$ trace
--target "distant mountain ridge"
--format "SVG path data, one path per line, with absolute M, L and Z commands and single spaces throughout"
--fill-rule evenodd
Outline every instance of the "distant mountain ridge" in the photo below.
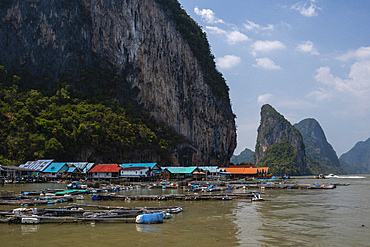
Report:
M 252 162 L 253 161 L 253 157 L 254 153 L 253 151 L 247 148 L 246 149 L 242 151 L 239 155 L 233 155 L 231 158 L 230 162 L 235 164 Z
M 305 147 L 306 154 L 309 168 L 312 172 L 316 174 L 325 173 L 330 173 L 341 174 L 346 173 L 340 167 L 340 163 L 336 153 L 333 148 L 328 142 L 323 130 L 320 125 L 316 120 L 312 118 L 308 118 L 294 125 L 300 132 L 302 134 Z
M 363 141 L 357 142 L 355 146 L 350 150 L 346 153 L 340 156 L 340 160 L 341 166 L 344 170 L 351 174 L 370 174 L 370 138 L 365 141 Z

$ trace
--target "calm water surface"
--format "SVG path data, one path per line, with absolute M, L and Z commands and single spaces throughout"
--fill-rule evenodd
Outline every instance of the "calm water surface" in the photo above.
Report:
M 84 203 L 95 203 L 101 205 L 129 206 L 184 206 L 184 211 L 179 214 L 174 214 L 172 219 L 166 221 L 162 224 L 143 225 L 120 223 L 67 223 L 63 224 L 53 223 L 30 225 L 0 224 L 0 246 L 26 246 L 30 247 L 59 246 L 86 246 L 90 247 L 101 246 L 246 246 L 370 246 L 370 175 L 363 179 L 342 179 L 320 180 L 298 178 L 293 180 L 304 183 L 329 182 L 351 183 L 349 186 L 340 186 L 333 190 L 265 190 L 263 196 L 268 200 L 263 202 L 251 202 L 247 200 L 187 202 L 178 201 L 160 202 L 145 202 L 101 201 L 97 202 L 86 199 Z M 21 191 L 35 190 L 44 188 L 46 184 L 10 185 L 0 186 L 0 190 Z M 180 193 L 176 190 L 131 190 L 123 193 L 145 194 L 162 193 Z M 64 188 L 66 184 L 47 184 L 48 188 Z M 1 206 L 1 210 L 15 207 Z

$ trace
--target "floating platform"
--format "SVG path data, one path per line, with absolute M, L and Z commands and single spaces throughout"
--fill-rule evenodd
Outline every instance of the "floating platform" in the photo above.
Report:
M 162 223 L 163 219 L 170 218 L 172 214 L 182 212 L 182 207 L 154 207 L 150 208 L 144 207 L 137 207 L 133 208 L 123 207 L 115 207 L 80 204 L 75 204 L 72 206 L 57 208 L 19 208 L 11 210 L 1 211 L 0 214 L 0 223 L 20 223 L 27 224 L 50 223 L 60 223 L 85 222 L 110 222 L 133 223 Z M 94 207 L 98 207 L 98 210 L 85 210 L 81 205 L 91 208 Z M 159 219 L 159 214 L 163 218 Z

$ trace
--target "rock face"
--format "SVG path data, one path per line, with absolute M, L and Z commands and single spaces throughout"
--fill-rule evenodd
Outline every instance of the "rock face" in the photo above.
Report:
M 261 121 L 258 130 L 257 142 L 255 149 L 254 163 L 259 166 L 270 166 L 270 170 L 272 166 L 284 166 L 284 164 L 280 164 L 285 161 L 281 159 L 283 154 L 279 153 L 283 148 L 283 150 L 287 149 L 293 150 L 295 156 L 293 162 L 289 161 L 290 168 L 286 173 L 290 175 L 298 175 L 309 174 L 310 172 L 307 167 L 305 149 L 302 136 L 300 132 L 272 107 L 269 105 L 264 105 L 261 109 Z M 271 163 L 270 161 L 276 158 L 272 157 L 268 163 L 263 163 L 266 159 L 265 155 L 267 154 L 271 155 L 269 151 L 272 147 L 276 150 L 274 155 L 279 156 L 276 164 Z M 279 167 L 278 171 L 284 172 L 284 167 Z M 278 144 L 284 145 L 284 148 L 277 147 Z
M 346 153 L 340 156 L 341 167 L 346 171 L 349 173 L 354 174 L 369 174 L 370 172 L 370 138 L 365 141 L 361 141 L 357 143 L 356 144 L 353 148 Z
M 298 123 L 299 124 L 294 124 L 294 127 L 299 130 L 303 137 L 305 147 L 306 155 L 313 159 L 312 164 L 309 164 L 311 171 L 315 172 L 315 174 L 326 173 L 344 173 L 340 168 L 340 163 L 336 153 L 333 148 L 328 142 L 323 130 L 318 122 L 314 119 L 305 119 Z
M 123 98 L 128 95 L 145 109 L 158 121 L 162 121 L 186 137 L 186 141 L 173 150 L 172 165 L 227 165 L 236 145 L 236 130 L 234 117 L 228 97 L 220 97 L 216 95 L 205 79 L 204 73 L 190 46 L 176 28 L 176 23 L 167 13 L 165 8 L 154 0 L 87 0 L 83 1 L 61 0 L 9 0 L 0 2 L 0 63 L 10 71 L 31 78 L 30 83 L 42 78 L 51 78 L 50 83 L 67 73 L 70 77 L 78 77 L 82 69 L 109 70 L 123 77 L 125 82 Z

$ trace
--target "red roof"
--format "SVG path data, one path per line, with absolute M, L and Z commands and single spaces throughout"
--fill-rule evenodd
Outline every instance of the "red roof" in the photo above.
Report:
M 117 164 L 115 165 L 97 165 L 92 168 L 89 172 L 118 172 L 123 168 L 121 167 Z

